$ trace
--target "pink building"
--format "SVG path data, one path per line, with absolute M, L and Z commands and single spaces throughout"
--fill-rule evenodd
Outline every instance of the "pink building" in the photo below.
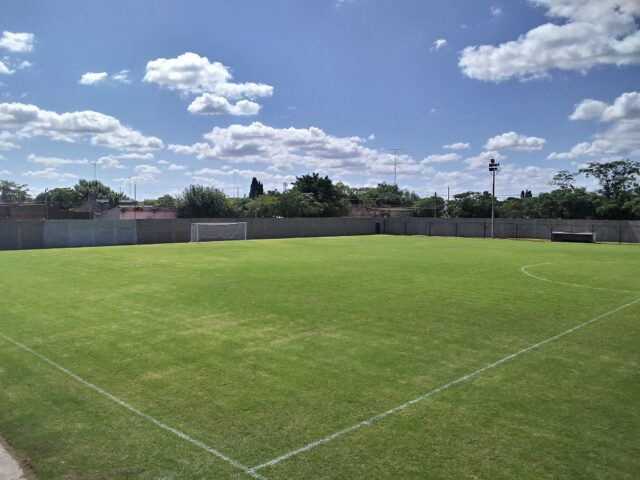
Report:
M 175 208 L 162 207 L 158 207 L 138 205 L 139 206 L 121 206 L 115 207 L 105 212 L 100 218 L 103 219 L 117 220 L 152 219 L 173 219 L 177 218 L 177 212 Z

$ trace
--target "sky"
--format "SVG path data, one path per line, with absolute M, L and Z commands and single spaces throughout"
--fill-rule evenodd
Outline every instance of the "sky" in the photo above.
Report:
M 227 1 L 103 0 L 2 0 L 0 12 L 0 178 L 28 185 L 32 194 L 75 184 L 79 178 L 96 178 L 113 188 L 141 199 L 179 193 L 191 183 L 213 186 L 232 196 L 247 194 L 254 175 L 269 189 L 282 189 L 299 175 L 316 172 L 352 186 L 373 186 L 383 181 L 427 195 L 490 190 L 491 178 L 486 165 L 492 157 L 502 164 L 495 183 L 497 196 L 517 195 L 525 188 L 537 193 L 551 189 L 549 181 L 558 170 L 576 171 L 588 162 L 628 158 L 640 161 L 640 2 L 636 0 L 242 0 Z

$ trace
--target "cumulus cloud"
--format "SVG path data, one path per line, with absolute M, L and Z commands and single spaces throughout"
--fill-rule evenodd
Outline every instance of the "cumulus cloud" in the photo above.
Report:
M 458 64 L 464 74 L 473 79 L 498 82 L 513 78 L 528 79 L 546 76 L 552 69 L 580 71 L 584 72 L 600 65 L 640 65 L 640 32 L 637 21 L 640 11 L 640 2 L 634 0 L 529 0 L 535 5 L 545 8 L 549 17 L 559 19 L 560 23 L 546 23 L 532 29 L 517 39 L 495 46 L 490 45 L 470 46 L 463 50 Z
M 87 72 L 82 75 L 79 81 L 80 84 L 85 85 L 92 85 L 104 81 L 109 75 L 105 72 Z
M 0 131 L 0 150 L 7 150 L 19 148 L 19 145 L 14 142 L 18 140 L 18 136 L 10 132 L 6 131 Z
M 112 181 L 117 182 L 122 182 L 129 181 L 139 184 L 157 183 L 157 175 L 161 173 L 161 171 L 158 167 L 151 165 L 146 164 L 142 164 L 138 165 L 134 168 L 135 175 L 130 177 L 117 178 Z
M 0 74 L 9 75 L 13 74 L 16 71 L 11 69 L 6 65 L 6 64 L 1 61 L 0 62 Z
M 100 157 L 96 163 L 102 169 L 122 169 L 126 168 L 118 159 L 111 156 L 104 156 Z
M 79 159 L 75 160 L 71 159 L 55 157 L 46 157 L 40 156 L 33 154 L 29 154 L 27 158 L 28 162 L 42 165 L 48 167 L 56 167 L 64 165 L 69 165 L 73 164 L 80 165 L 88 165 L 89 161 L 86 159 Z
M 54 167 L 48 167 L 41 170 L 29 171 L 25 172 L 23 175 L 27 177 L 48 179 L 49 180 L 65 181 L 72 180 L 79 178 L 78 176 L 70 173 L 64 173 L 60 172 Z
M 463 161 L 469 166 L 466 168 L 473 169 L 481 169 L 479 168 L 487 169 L 489 163 L 492 158 L 499 162 L 507 157 L 496 151 L 485 151 L 475 156 L 468 157 Z
M 456 153 L 448 153 L 446 154 L 433 154 L 426 157 L 422 162 L 423 164 L 444 163 L 453 162 L 457 161 L 461 159 L 460 155 Z
M 491 13 L 493 17 L 499 17 L 503 15 L 503 12 L 501 8 L 499 7 L 492 6 L 491 8 L 490 6 Z
M 457 142 L 451 144 L 443 145 L 442 149 L 458 150 L 470 149 L 470 143 L 462 142 Z
M 227 99 L 221 96 L 208 93 L 204 93 L 193 101 L 188 107 L 188 111 L 194 114 L 207 115 L 215 115 L 226 114 L 240 116 L 246 116 L 258 114 L 262 106 L 255 102 L 247 100 L 239 100 L 234 104 L 230 103 Z
M 257 103 L 249 101 L 261 97 L 270 97 L 273 93 L 273 86 L 261 83 L 234 83 L 232 75 L 228 67 L 219 62 L 210 62 L 207 57 L 203 57 L 191 52 L 187 52 L 175 58 L 159 58 L 147 63 L 144 81 L 187 94 L 201 94 L 189 107 L 190 112 L 198 114 L 218 114 L 225 113 L 235 115 L 253 115 L 259 112 L 260 107 Z M 229 100 L 241 100 L 232 105 Z
M 597 120 L 603 122 L 608 122 L 618 120 L 636 118 L 640 117 L 640 92 L 628 92 L 618 96 L 611 105 L 601 101 L 590 99 L 586 99 L 576 106 L 574 111 L 569 118 L 572 120 Z
M 335 175 L 359 173 L 377 174 L 393 174 L 394 161 L 397 161 L 398 173 L 402 175 L 416 175 L 424 171 L 424 166 L 407 155 L 395 155 L 364 146 L 366 139 L 359 137 L 337 137 L 326 133 L 321 129 L 315 127 L 305 128 L 275 128 L 257 122 L 247 125 L 235 124 L 225 128 L 217 127 L 203 136 L 206 141 L 188 145 L 169 145 L 169 149 L 176 153 L 194 155 L 199 159 L 235 163 L 265 163 L 275 166 L 301 165 L 306 168 Z
M 0 39 L 0 48 L 1 48 L 13 53 L 26 53 L 32 51 L 35 37 L 33 33 L 25 33 L 27 32 L 16 33 L 4 31 Z
M 138 131 L 121 124 L 118 119 L 95 111 L 84 111 L 59 113 L 41 109 L 35 105 L 18 103 L 0 103 L 0 128 L 14 129 L 20 137 L 44 136 L 61 141 L 74 142 L 88 138 L 91 144 L 122 150 L 145 151 L 163 148 L 163 143 L 158 137 L 145 136 Z
M 12 173 L 8 170 L 4 169 L 5 170 L 0 170 L 0 175 L 9 175 Z
M 188 166 L 179 164 L 171 163 L 165 168 L 170 171 L 179 171 L 187 169 L 187 167 Z
M 496 136 L 487 140 L 484 148 L 488 150 L 510 149 L 530 151 L 542 149 L 546 142 L 545 139 L 537 137 L 530 137 L 511 131 Z
M 446 46 L 447 44 L 447 40 L 445 39 L 437 39 L 433 44 L 431 48 L 432 51 L 437 51 Z
M 579 103 L 569 118 L 573 120 L 594 120 L 611 124 L 610 128 L 602 132 L 597 133 L 592 141 L 578 143 L 567 152 L 552 152 L 547 159 L 556 160 L 564 160 L 582 157 L 608 157 L 618 155 L 622 155 L 634 158 L 640 158 L 640 106 L 640 92 L 625 92 L 615 99 L 612 104 L 592 99 L 586 99 Z

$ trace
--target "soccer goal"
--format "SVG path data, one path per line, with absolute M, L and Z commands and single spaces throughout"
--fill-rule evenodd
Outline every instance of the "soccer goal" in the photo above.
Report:
M 234 222 L 230 223 L 191 223 L 191 241 L 196 243 L 208 241 L 239 240 L 247 240 L 247 222 Z

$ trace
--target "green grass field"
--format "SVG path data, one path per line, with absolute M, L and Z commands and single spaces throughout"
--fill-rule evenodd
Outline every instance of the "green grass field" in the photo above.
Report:
M 475 479 L 640 478 L 640 247 L 417 237 L 372 236 L 0 252 L 0 433 L 30 464 L 41 479 L 238 479 L 255 478 L 282 479 L 465 478 Z M 246 471 L 429 393 L 429 397 L 261 469 Z M 523 350 L 591 320 L 595 321 L 527 351 Z M 197 445 L 160 426 L 153 419 L 202 443 Z M 70 376 L 70 372 L 102 389 L 101 393 Z M 229 457 L 230 462 L 203 448 L 203 444 Z M 141 412 L 136 413 L 114 401 L 115 397 Z M 505 358 L 485 371 L 476 370 Z

